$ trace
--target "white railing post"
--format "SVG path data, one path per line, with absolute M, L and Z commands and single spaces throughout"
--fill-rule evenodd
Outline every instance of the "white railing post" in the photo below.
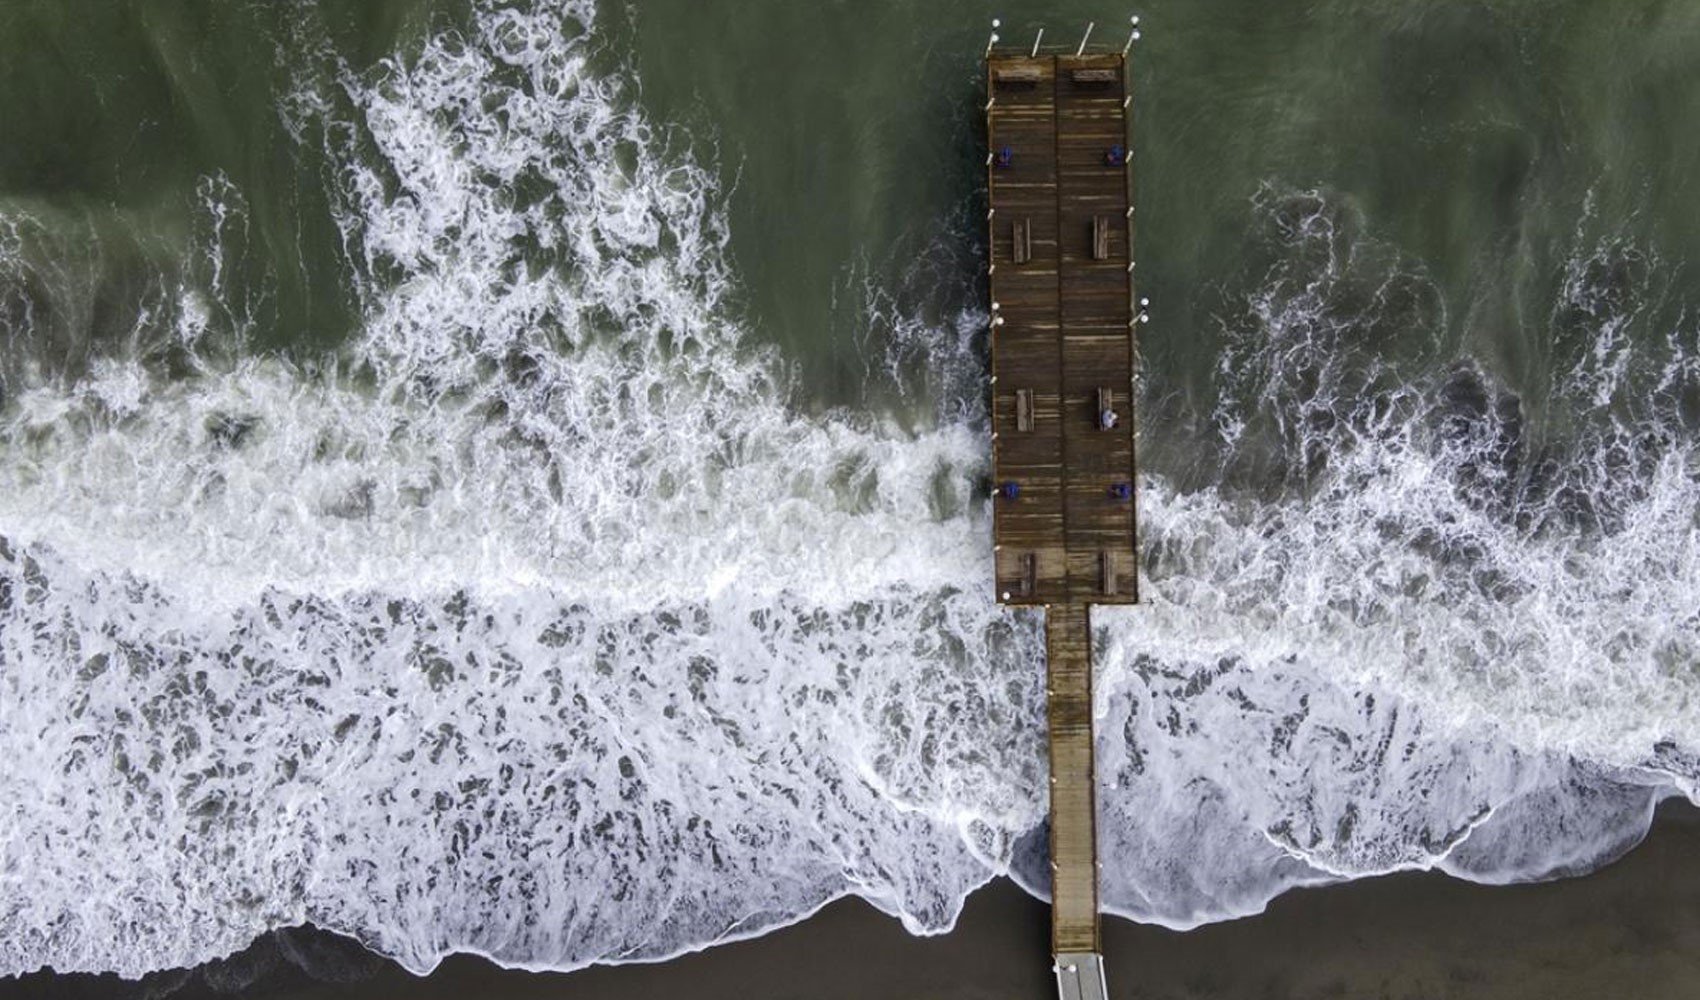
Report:
M 1130 19 L 1131 28 L 1128 40 L 1125 44 L 1122 53 L 1124 59 L 1128 54 L 1133 43 L 1141 37 L 1141 34 L 1138 27 L 1140 20 L 1139 15 L 1133 15 Z

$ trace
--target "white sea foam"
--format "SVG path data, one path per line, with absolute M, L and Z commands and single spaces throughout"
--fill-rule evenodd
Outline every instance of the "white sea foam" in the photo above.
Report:
M 967 892 L 1020 859 L 1015 844 L 1043 818 L 1042 694 L 1034 620 L 991 607 L 980 410 L 913 434 L 868 418 L 803 419 L 787 408 L 778 359 L 748 340 L 729 305 L 723 205 L 707 152 L 675 149 L 637 109 L 626 70 L 600 68 L 591 6 L 577 1 L 482 7 L 470 34 L 445 34 L 367 78 L 332 63 L 283 104 L 293 135 L 323 147 L 363 325 L 354 344 L 322 362 L 213 361 L 216 335 L 241 341 L 253 316 L 221 300 L 224 246 L 244 225 L 240 192 L 222 178 L 201 185 L 205 222 L 191 277 L 149 316 L 202 359 L 199 375 L 175 379 L 120 351 L 69 384 L 44 376 L 15 388 L 0 415 L 0 760 L 0 971 L 102 969 L 131 975 L 226 954 L 266 929 L 305 920 L 347 932 L 418 971 L 459 950 L 534 968 L 653 958 L 790 922 L 842 893 L 859 893 L 921 933 L 948 928 Z M 1224 373 L 1225 461 L 1257 453 L 1298 470 L 1299 488 L 1141 486 L 1149 608 L 1099 613 L 1105 901 L 1117 911 L 1178 926 L 1254 911 L 1286 886 L 1426 865 L 1493 882 L 1583 869 L 1635 841 L 1658 795 L 1694 791 L 1695 487 L 1681 447 L 1604 481 L 1573 472 L 1538 495 L 1506 460 L 1511 432 L 1491 379 L 1465 376 L 1462 408 L 1438 385 L 1389 390 L 1369 350 L 1349 341 L 1422 284 L 1404 269 L 1356 260 L 1322 202 L 1272 205 L 1292 263 L 1260 283 Z M 1615 323 L 1625 305 L 1598 296 L 1584 253 L 1554 324 Z M 1587 392 L 1609 404 L 1635 366 L 1614 347 Z M 1563 469 L 1615 461 L 1611 434 L 1576 445 Z M 1566 487 L 1592 499 L 1593 522 L 1566 520 Z M 957 328 L 949 364 L 974 365 Z
M 1010 834 L 1036 823 L 1042 771 L 1030 634 L 953 587 L 987 571 L 982 501 L 969 499 L 982 441 L 966 426 L 909 436 L 868 423 L 801 421 L 786 411 L 773 357 L 748 345 L 725 306 L 724 231 L 712 176 L 689 156 L 665 160 L 620 78 L 586 73 L 586 40 L 568 38 L 560 18 L 589 22 L 585 4 L 549 5 L 527 14 L 489 10 L 467 40 L 445 37 L 368 81 L 339 73 L 359 120 L 297 120 L 296 134 L 325 141 L 364 322 L 358 344 L 314 372 L 263 359 L 170 382 L 133 360 L 109 360 L 68 390 L 47 379 L 22 391 L 9 411 L 0 516 L 8 542 L 4 690 L 9 794 L 0 968 L 108 968 L 131 974 L 228 953 L 264 929 L 305 919 L 352 933 L 417 970 L 458 949 L 534 966 L 652 957 L 789 921 L 853 890 L 926 932 L 950 925 L 964 895 L 994 872 Z M 206 183 L 208 262 L 237 214 L 226 185 Z M 165 318 L 191 343 L 204 332 L 209 282 Z M 331 114 L 337 94 L 289 100 L 292 115 Z
M 1232 333 L 1223 369 L 1223 462 L 1232 468 L 1253 448 L 1297 481 L 1275 495 L 1223 485 L 1181 496 L 1153 481 L 1143 498 L 1149 606 L 1113 616 L 1099 695 L 1106 804 L 1107 903 L 1120 913 L 1182 927 L 1260 908 L 1281 887 L 1410 868 L 1437 867 L 1483 881 L 1508 881 L 1584 871 L 1638 842 L 1659 797 L 1695 793 L 1692 741 L 1699 728 L 1695 596 L 1700 593 L 1700 483 L 1669 399 L 1693 373 L 1680 345 L 1637 383 L 1612 351 L 1592 348 L 1637 309 L 1635 288 L 1619 288 L 1610 307 L 1598 307 L 1600 256 L 1621 257 L 1613 247 L 1578 255 L 1554 316 L 1554 341 L 1587 357 L 1555 390 L 1563 405 L 1591 411 L 1568 444 L 1526 441 L 1519 405 L 1470 366 L 1436 378 L 1436 343 L 1418 349 L 1416 372 L 1400 371 L 1374 336 L 1395 313 L 1399 330 L 1425 329 L 1424 278 L 1340 224 L 1341 211 L 1313 193 L 1265 199 L 1281 262 L 1261 281 Z M 1666 398 L 1633 412 L 1614 409 L 1638 384 L 1663 383 Z

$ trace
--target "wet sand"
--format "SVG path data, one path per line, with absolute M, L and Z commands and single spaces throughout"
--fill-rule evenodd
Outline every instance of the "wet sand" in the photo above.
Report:
M 1647 840 L 1622 860 L 1584 878 L 1530 885 L 1484 888 L 1433 874 L 1407 874 L 1286 894 L 1260 916 L 1180 933 L 1107 919 L 1105 933 L 1112 996 L 1150 1000 L 1349 998 L 1496 1000 L 1610 998 L 1689 1000 L 1700 995 L 1700 811 L 1683 803 L 1665 808 Z M 303 929 L 272 936 L 234 960 L 191 973 L 167 973 L 129 984 L 112 977 L 37 975 L 0 982 L 0 1000 L 44 998 L 245 997 L 272 1000 L 350 1000 L 379 997 L 605 1000 L 648 996 L 714 1000 L 862 1000 L 873 997 L 954 1000 L 1049 996 L 1048 909 L 1005 880 L 972 896 L 954 933 L 934 938 L 911 938 L 897 923 L 856 900 L 839 901 L 803 923 L 759 939 L 718 947 L 662 964 L 596 968 L 568 974 L 537 974 L 500 969 L 482 960 L 457 956 L 422 980 L 365 953 L 344 939 Z

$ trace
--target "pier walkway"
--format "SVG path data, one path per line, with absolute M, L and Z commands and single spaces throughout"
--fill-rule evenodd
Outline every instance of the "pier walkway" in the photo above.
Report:
M 1046 608 L 1051 778 L 1050 838 L 1053 879 L 1053 943 L 1060 997 L 1092 1000 L 1106 995 L 1099 932 L 1092 714 L 1090 604 L 1129 604 L 1137 600 L 1133 386 L 1137 309 L 1134 293 L 1125 53 L 1037 54 L 993 49 L 986 58 L 993 428 L 996 590 L 1001 603 Z

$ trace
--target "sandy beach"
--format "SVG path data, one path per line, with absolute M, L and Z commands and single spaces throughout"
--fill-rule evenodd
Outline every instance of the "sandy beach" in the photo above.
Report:
M 1621 997 L 1643 1000 L 1689 1000 L 1700 990 L 1700 809 L 1671 803 L 1643 844 L 1617 863 L 1581 879 L 1504 887 L 1480 887 L 1435 874 L 1413 873 L 1287 894 L 1261 915 L 1181 933 L 1110 919 L 1104 925 L 1112 996 L 1149 1000 L 1381 998 L 1385 1000 L 1579 1000 Z M 36 975 L 0 983 L 0 999 L 120 1000 L 243 997 L 253 1000 L 363 1000 L 382 997 L 608 1000 L 667 996 L 706 1000 L 859 1000 L 871 997 L 924 1000 L 986 1000 L 1050 996 L 1047 944 L 1048 908 L 1003 879 L 972 895 L 953 933 L 918 939 L 859 900 L 840 900 L 805 922 L 762 938 L 721 946 L 659 964 L 591 968 L 566 975 L 503 970 L 479 958 L 453 957 L 423 980 L 360 952 L 351 942 L 313 931 L 286 931 L 222 965 L 126 983 L 113 977 Z M 319 981 L 301 969 L 300 962 L 341 981 Z

